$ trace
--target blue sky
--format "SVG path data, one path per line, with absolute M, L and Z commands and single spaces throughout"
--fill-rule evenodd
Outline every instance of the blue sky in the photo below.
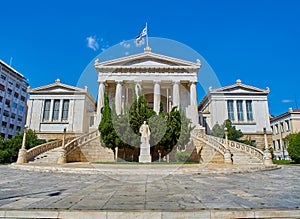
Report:
M 271 114 L 277 115 L 286 111 L 291 107 L 296 108 L 297 102 L 300 108 L 299 78 L 300 68 L 299 64 L 300 38 L 300 2 L 296 0 L 278 1 L 274 0 L 228 1 L 205 0 L 169 1 L 156 0 L 148 1 L 61 1 L 56 0 L 48 1 L 21 1 L 12 0 L 1 2 L 1 13 L 0 58 L 9 64 L 12 56 L 12 66 L 28 78 L 31 88 L 55 82 L 55 78 L 60 78 L 63 83 L 76 85 L 82 73 L 89 63 L 104 50 L 123 41 L 133 39 L 141 31 L 147 20 L 149 27 L 149 36 L 167 38 L 186 44 L 201 55 L 210 65 L 223 86 L 232 84 L 239 78 L 246 84 L 262 88 L 270 87 L 269 104 Z M 98 44 L 92 44 L 88 47 L 88 39 L 95 39 Z M 199 96 L 203 98 L 204 92 L 199 89 Z

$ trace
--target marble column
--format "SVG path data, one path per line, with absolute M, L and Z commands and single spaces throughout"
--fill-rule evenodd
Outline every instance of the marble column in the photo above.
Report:
M 195 106 L 197 106 L 197 97 L 196 86 L 196 82 L 191 82 L 190 89 L 190 105 Z
M 161 97 L 160 90 L 160 85 L 158 81 L 153 82 L 155 83 L 154 86 L 154 106 L 153 108 L 157 115 L 159 114 L 160 106 Z
M 122 88 L 121 81 L 118 81 L 117 83 L 115 97 L 115 102 L 116 114 L 119 115 L 121 114 L 122 108 Z
M 173 101 L 173 105 L 172 107 L 178 106 L 179 108 L 180 104 L 180 96 L 179 87 L 179 83 L 180 82 L 177 81 L 173 82 L 173 98 L 172 96 Z
M 101 120 L 101 108 L 104 107 L 104 98 L 105 86 L 103 81 L 102 80 L 99 84 L 98 92 L 98 96 L 97 111 L 97 124 L 99 124 Z

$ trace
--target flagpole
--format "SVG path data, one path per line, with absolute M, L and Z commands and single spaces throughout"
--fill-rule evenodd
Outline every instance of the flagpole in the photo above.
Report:
M 147 21 L 146 23 L 146 28 L 147 32 L 146 37 L 146 41 L 147 47 L 149 47 L 148 38 L 148 30 Z

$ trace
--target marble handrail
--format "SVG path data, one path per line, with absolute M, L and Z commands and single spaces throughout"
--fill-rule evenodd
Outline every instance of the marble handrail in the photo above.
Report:
M 100 136 L 100 134 L 98 130 L 96 130 L 91 132 L 80 136 L 72 140 L 65 145 L 64 148 L 65 149 L 67 153 L 69 153 L 78 147 L 80 147 L 85 144 L 86 144 L 91 141 Z

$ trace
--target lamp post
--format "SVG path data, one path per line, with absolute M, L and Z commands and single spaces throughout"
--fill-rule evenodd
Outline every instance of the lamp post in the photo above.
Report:
M 270 152 L 268 147 L 267 134 L 266 128 L 263 128 L 264 138 L 264 151 L 263 162 L 265 166 L 272 166 L 273 164 L 272 160 L 272 156 Z
M 224 163 L 228 164 L 232 164 L 233 162 L 232 163 L 231 151 L 229 150 L 228 139 L 228 130 L 225 126 L 224 130 L 225 134 L 225 148 L 224 159 Z
M 27 151 L 25 147 L 26 143 L 26 142 L 27 126 L 24 126 L 23 131 L 23 136 L 21 149 L 19 150 L 17 162 L 18 164 L 27 163 Z

